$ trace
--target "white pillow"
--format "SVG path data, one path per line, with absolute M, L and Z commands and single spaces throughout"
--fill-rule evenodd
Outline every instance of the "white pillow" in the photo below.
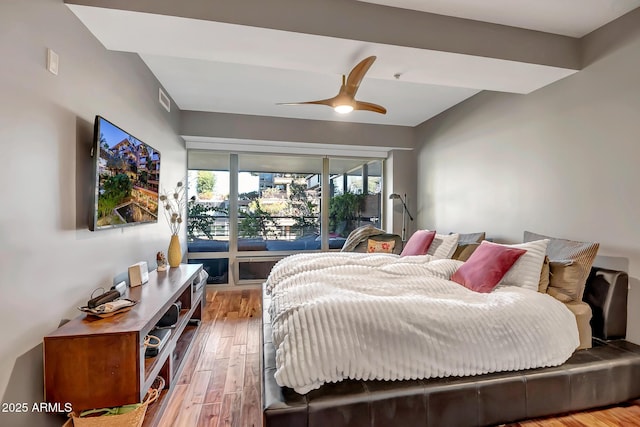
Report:
M 498 284 L 498 286 L 516 286 L 532 290 L 537 292 L 543 263 L 547 246 L 550 241 L 549 239 L 545 239 L 525 243 L 501 246 L 523 249 L 528 251 L 520 257 L 508 271 Z
M 457 247 L 458 240 L 460 235 L 456 233 L 454 234 L 444 235 L 440 234 L 436 234 L 434 239 L 429 248 L 426 254 L 433 255 L 435 259 L 451 259 Z

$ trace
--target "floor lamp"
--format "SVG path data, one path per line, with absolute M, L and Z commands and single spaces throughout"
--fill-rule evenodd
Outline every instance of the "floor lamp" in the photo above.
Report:
M 402 236 L 402 241 L 405 242 L 406 240 L 406 216 L 408 215 L 411 221 L 415 220 L 414 219 L 409 212 L 407 206 L 405 202 L 407 198 L 406 193 L 404 195 L 404 200 L 399 194 L 395 193 L 391 193 L 393 194 L 390 194 L 389 199 L 399 199 L 402 203 L 403 207 L 403 211 Z

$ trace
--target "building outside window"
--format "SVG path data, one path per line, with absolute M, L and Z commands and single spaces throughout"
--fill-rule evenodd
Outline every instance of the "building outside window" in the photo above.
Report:
M 206 153 L 190 152 L 189 159 L 188 184 L 189 197 L 187 229 L 189 261 L 202 263 L 209 274 L 209 284 L 232 284 L 264 280 L 275 263 L 284 256 L 302 251 L 339 250 L 352 230 L 363 224 L 381 225 L 382 160 L 330 158 L 327 163 L 322 157 L 243 154 Z M 322 175 L 325 162 L 328 166 L 328 229 L 325 246 L 322 240 Z

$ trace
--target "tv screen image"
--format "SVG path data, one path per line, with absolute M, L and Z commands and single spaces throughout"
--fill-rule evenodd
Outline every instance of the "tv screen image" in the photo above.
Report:
M 157 222 L 159 192 L 160 154 L 157 150 L 100 116 L 96 116 L 94 131 L 94 143 L 93 150 L 95 161 L 95 194 L 93 230 L 144 223 Z

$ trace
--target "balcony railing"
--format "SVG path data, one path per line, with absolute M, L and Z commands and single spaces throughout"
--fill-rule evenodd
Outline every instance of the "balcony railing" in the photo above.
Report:
M 280 240 L 291 241 L 310 236 L 320 236 L 319 216 L 272 216 L 268 218 L 245 216 L 238 216 L 238 232 L 239 238 L 255 238 L 265 240 Z M 229 216 L 198 215 L 188 217 L 189 240 L 199 239 L 228 240 L 230 235 L 229 222 Z M 331 230 L 330 234 L 346 236 L 353 229 L 362 225 L 369 224 L 379 227 L 379 217 L 359 217 L 347 224 L 338 224 L 335 230 Z
M 319 217 L 315 216 L 294 217 L 292 216 L 272 216 L 268 219 L 264 219 L 259 217 L 238 216 L 239 237 L 244 238 L 261 238 L 267 240 L 294 240 L 304 236 L 320 233 L 319 226 L 312 223 L 319 223 Z M 224 237 L 228 238 L 230 234 L 229 226 L 230 222 L 228 216 L 220 216 L 200 215 L 198 216 L 190 216 L 188 221 L 190 233 L 189 238 L 209 238 Z M 198 222 L 201 226 L 199 227 L 194 227 Z M 205 229 L 201 225 L 206 223 Z

